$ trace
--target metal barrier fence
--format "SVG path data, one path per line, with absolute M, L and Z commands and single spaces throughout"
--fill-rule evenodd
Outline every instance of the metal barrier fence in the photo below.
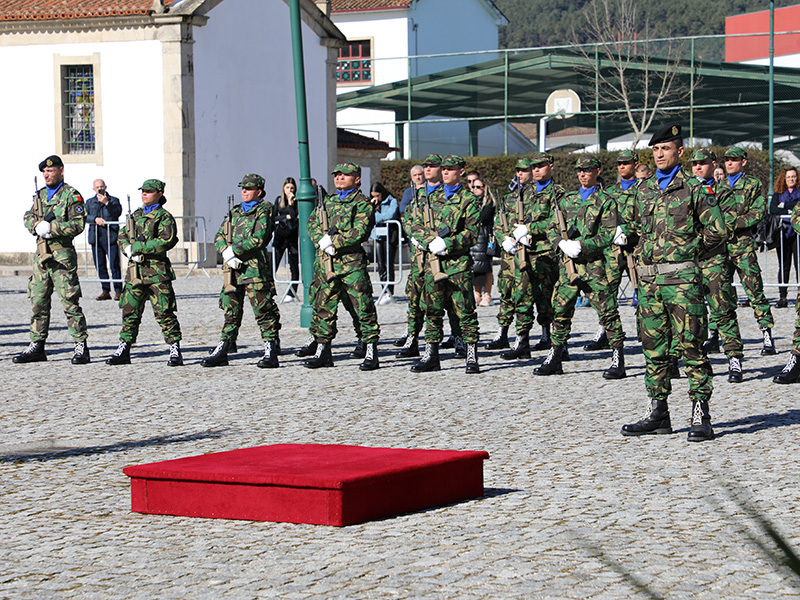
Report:
M 402 224 L 396 220 L 391 220 L 380 223 L 387 226 L 387 235 L 381 238 L 373 240 L 373 277 L 371 281 L 373 286 L 377 285 L 382 287 L 376 302 L 379 302 L 388 292 L 388 287 L 400 284 L 403 277 L 403 239 Z M 391 241 L 392 237 L 390 233 L 392 227 L 397 227 L 396 247 L 395 252 L 395 265 L 397 272 L 397 279 L 390 275 L 390 263 Z M 385 252 L 387 271 L 385 280 L 380 279 L 378 264 L 378 249 L 382 244 Z M 373 278 L 375 274 L 379 275 L 377 279 Z
M 289 264 L 289 253 L 288 248 L 284 253 L 279 264 L 276 264 L 276 260 L 274 248 L 270 245 L 270 254 L 272 265 L 272 273 L 275 284 L 284 284 L 286 287 L 278 302 L 279 304 L 283 303 L 292 291 L 293 288 L 298 289 L 302 286 L 302 279 L 297 280 L 291 279 Z M 279 279 L 278 274 L 278 270 L 282 265 L 285 270 L 287 279 Z M 298 300 L 303 300 L 299 292 L 295 294 Z M 300 258 L 298 254 L 298 274 L 301 272 L 299 262 Z

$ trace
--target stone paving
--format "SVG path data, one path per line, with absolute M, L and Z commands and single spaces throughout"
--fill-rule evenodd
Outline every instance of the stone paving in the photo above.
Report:
M 57 299 L 48 349 L 50 360 L 45 364 L 13 365 L 10 357 L 25 348 L 30 310 L 23 277 L 0 277 L 0 523 L 2 556 L 0 598 L 632 598 L 776 598 L 797 594 L 798 578 L 781 572 L 748 540 L 745 531 L 757 529 L 726 491 L 732 481 L 796 548 L 800 546 L 796 509 L 800 484 L 797 461 L 800 386 L 777 386 L 770 379 L 786 362 L 794 315 L 794 308 L 775 310 L 778 357 L 761 357 L 759 335 L 750 309 L 738 309 L 746 344 L 745 382 L 727 384 L 724 358 L 714 354 L 715 384 L 712 411 L 717 440 L 697 445 L 685 442 L 689 409 L 686 378 L 676 382 L 672 403 L 674 436 L 622 438 L 619 426 L 638 417 L 644 408 L 643 357 L 635 340 L 627 346 L 628 379 L 611 383 L 601 378 L 611 353 L 580 350 L 596 329 L 597 315 L 589 308 L 577 309 L 570 361 L 563 376 L 540 378 L 531 372 L 545 353 L 511 364 L 486 351 L 480 352 L 482 375 L 466 376 L 461 360 L 445 359 L 441 373 L 411 374 L 409 361 L 396 359 L 390 342 L 404 330 L 405 302 L 378 307 L 382 330 L 381 370 L 362 374 L 346 355 L 354 341 L 348 318 L 342 319 L 333 368 L 309 372 L 291 352 L 307 337 L 299 325 L 299 304 L 281 304 L 284 355 L 278 371 L 255 368 L 262 346 L 251 314 L 246 314 L 238 353 L 227 368 L 201 369 L 199 360 L 217 340 L 223 316 L 217 307 L 220 278 L 199 276 L 176 281 L 187 366 L 167 368 L 167 350 L 148 307 L 131 366 L 109 367 L 102 362 L 116 347 L 121 315 L 113 302 L 95 302 L 99 284 L 83 283 L 93 364 L 71 366 L 71 344 Z M 345 528 L 145 515 L 130 512 L 129 480 L 121 471 L 127 465 L 273 443 L 333 443 L 396 447 L 486 450 L 484 498 Z M 496 306 L 479 309 L 484 343 L 496 332 Z M 633 308 L 622 307 L 623 323 L 633 333 Z

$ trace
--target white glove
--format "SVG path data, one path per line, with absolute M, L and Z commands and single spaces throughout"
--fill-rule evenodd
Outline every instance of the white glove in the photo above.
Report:
M 569 240 L 561 240 L 557 246 L 564 252 L 564 254 L 570 258 L 576 258 L 580 254 L 581 250 L 581 245 L 579 241 Z
M 613 239 L 613 243 L 619 246 L 627 245 L 627 238 L 620 226 L 617 226 L 615 234 Z
M 327 252 L 327 248 L 333 247 L 333 243 L 330 235 L 327 234 L 322 237 L 318 243 L 320 250 Z
M 51 227 L 50 223 L 43 220 L 36 224 L 35 231 L 39 237 L 47 238 L 50 237 Z
M 132 246 L 128 245 L 130 246 L 125 247 L 123 251 L 123 252 L 128 259 L 131 259 L 132 255 Z
M 516 242 L 512 237 L 506 236 L 503 241 L 502 246 L 505 251 L 510 254 L 516 254 Z
M 138 254 L 131 257 L 130 257 L 133 262 L 140 263 L 143 261 L 143 256 Z
M 423 245 L 414 238 L 410 238 L 412 245 L 421 250 L 425 250 L 424 249 Z
M 236 257 L 233 249 L 232 246 L 228 246 L 222 253 L 223 262 L 228 263 L 232 258 Z
M 225 261 L 227 265 L 231 268 L 235 270 L 239 268 L 242 264 L 243 261 L 234 256 L 233 257 Z
M 438 236 L 428 244 L 429 251 L 437 255 L 442 255 L 446 253 L 446 244 L 445 240 Z
M 331 256 L 335 256 L 336 252 L 335 248 L 331 245 L 324 248 L 324 252 L 325 252 Z
M 517 242 L 522 243 L 527 246 L 528 244 L 525 240 L 529 233 L 527 226 L 519 223 L 515 225 L 513 232 L 513 236 Z

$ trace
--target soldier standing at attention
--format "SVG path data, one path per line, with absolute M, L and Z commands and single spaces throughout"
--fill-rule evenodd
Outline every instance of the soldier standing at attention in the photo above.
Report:
M 173 217 L 163 206 L 167 200 L 164 195 L 165 183 L 156 179 L 147 179 L 141 186 L 143 206 L 132 213 L 132 228 L 124 227 L 119 234 L 119 244 L 130 263 L 126 273 L 125 284 L 120 302 L 122 310 L 122 324 L 119 347 L 105 363 L 111 365 L 130 364 L 130 348 L 136 341 L 146 301 L 149 298 L 157 322 L 160 326 L 169 349 L 168 366 L 182 366 L 183 362 L 180 346 L 181 332 L 176 315 L 177 307 L 172 282 L 176 277 L 166 253 L 177 244 L 177 226 Z
M 800 381 L 800 288 L 798 288 L 798 292 L 796 304 L 796 310 L 797 316 L 795 324 L 792 347 L 789 359 L 783 370 L 773 378 L 774 383 L 785 384 L 794 383 Z M 800 233 L 800 203 L 792 210 L 791 220 L 791 224 L 795 232 Z
M 725 353 L 729 362 L 728 381 L 734 383 L 743 381 L 741 363 L 743 356 L 743 345 L 737 317 L 737 298 L 731 282 L 727 246 L 724 241 L 716 246 L 706 249 L 699 256 L 705 295 L 711 317 L 709 324 L 709 336 L 702 346 L 707 355 L 719 351 L 720 335 L 724 342 Z M 717 204 L 724 217 L 735 210 L 733 194 L 727 186 L 717 183 L 714 177 L 716 154 L 709 149 L 699 149 L 694 151 L 691 157 L 693 175 L 702 183 L 713 190 Z
M 671 391 L 670 368 L 670 340 L 674 337 L 684 361 L 692 404 L 691 426 L 688 435 L 689 442 L 713 439 L 709 403 L 713 388 L 711 366 L 702 348 L 705 306 L 698 258 L 705 248 L 711 248 L 725 240 L 726 228 L 713 191 L 682 171 L 680 164 L 683 148 L 680 125 L 670 125 L 656 132 L 650 140 L 657 169 L 656 174 L 642 183 L 623 217 L 624 224 L 615 239 L 621 245 L 631 233 L 640 235 L 637 248 L 639 284 L 638 292 L 643 352 L 646 360 L 645 384 L 649 398 L 647 413 L 640 421 L 622 426 L 622 435 L 667 434 L 672 432 L 667 399 Z
M 601 170 L 599 160 L 591 155 L 582 155 L 576 162 L 577 175 L 581 186 L 579 190 L 568 193 L 553 207 L 561 210 L 569 239 L 564 239 L 557 219 L 552 219 L 549 234 L 552 246 L 563 253 L 558 280 L 553 293 L 554 320 L 551 349 L 543 364 L 533 372 L 544 376 L 562 373 L 563 352 L 569 337 L 576 301 L 582 290 L 598 313 L 600 322 L 608 333 L 612 348 L 612 363 L 602 376 L 607 379 L 620 379 L 626 377 L 623 348 L 625 336 L 621 323 L 615 298 L 611 298 L 606 270 L 605 251 L 614 238 L 618 217 L 614 199 L 599 188 L 598 180 Z M 570 282 L 566 260 L 572 260 L 578 278 Z
M 761 355 L 772 355 L 776 353 L 771 332 L 774 323 L 769 304 L 764 294 L 763 283 L 757 257 L 757 247 L 752 235 L 754 229 L 767 215 L 767 204 L 760 181 L 754 177 L 743 173 L 747 162 L 747 152 L 741 147 L 731 147 L 724 153 L 723 157 L 727 178 L 723 178 L 722 185 L 726 185 L 734 192 L 733 210 L 725 213 L 729 236 L 727 244 L 730 266 L 729 276 L 732 280 L 734 268 L 738 274 L 762 332 L 763 343 Z
M 77 257 L 73 244 L 73 238 L 81 233 L 85 225 L 86 213 L 83 198 L 77 190 L 63 181 L 64 166 L 60 157 L 54 155 L 47 158 L 38 165 L 45 181 L 45 187 L 37 191 L 33 207 L 23 215 L 25 227 L 39 240 L 28 287 L 28 295 L 32 303 L 32 314 L 30 330 L 31 342 L 26 350 L 11 359 L 16 363 L 26 363 L 46 361 L 45 344 L 49 330 L 52 293 L 55 289 L 66 315 L 69 332 L 75 343 L 71 364 L 85 364 L 91 361 L 86 341 L 88 336 L 86 320 L 79 303 L 81 292 L 77 269 Z
M 412 225 L 410 233 L 413 245 L 427 253 L 424 269 L 426 327 L 425 331 L 426 349 L 422 358 L 411 368 L 412 373 L 440 370 L 439 348 L 443 335 L 443 322 L 447 300 L 451 302 L 454 313 L 458 317 L 466 347 L 466 373 L 479 373 L 477 350 L 479 331 L 472 282 L 472 261 L 469 251 L 476 241 L 480 214 L 480 209 L 476 196 L 461 184 L 466 162 L 461 156 L 449 155 L 443 159 L 441 166 L 443 191 L 428 197 L 431 220 L 425 218 L 425 209 Z
M 333 172 L 336 193 L 328 195 L 311 215 L 307 225 L 309 237 L 318 248 L 318 255 L 315 263 L 330 260 L 331 273 L 325 268 L 315 268 L 315 277 L 322 278 L 316 282 L 318 287 L 313 295 L 313 313 L 310 331 L 317 345 L 315 355 L 304 363 L 307 368 L 333 367 L 331 343 L 336 334 L 336 323 L 338 304 L 341 296 L 347 294 L 359 318 L 361 337 L 366 346 L 365 357 L 358 369 L 371 372 L 379 367 L 377 347 L 380 332 L 376 310 L 372 295 L 372 285 L 367 272 L 367 257 L 362 245 L 368 238 L 374 226 L 375 218 L 371 202 L 359 189 L 361 181 L 361 167 L 352 163 L 344 163 L 336 166 Z M 329 229 L 323 230 L 323 212 Z
M 257 174 L 246 174 L 240 183 L 242 203 L 233 207 L 229 212 L 215 237 L 215 246 L 222 255 L 224 262 L 231 271 L 232 281 L 230 285 L 224 285 L 220 295 L 220 306 L 224 312 L 224 324 L 218 345 L 201 363 L 204 367 L 227 366 L 230 346 L 237 338 L 243 315 L 245 294 L 249 297 L 255 320 L 259 327 L 264 345 L 264 355 L 256 365 L 261 368 L 275 368 L 279 367 L 278 354 L 278 336 L 280 328 L 280 313 L 274 298 L 276 294 L 269 254 L 265 251 L 274 231 L 275 208 L 271 203 L 262 201 L 265 195 L 265 179 Z M 232 229 L 229 244 L 227 233 L 229 222 Z

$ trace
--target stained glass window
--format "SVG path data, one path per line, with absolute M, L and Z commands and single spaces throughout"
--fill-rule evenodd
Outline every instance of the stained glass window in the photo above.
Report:
M 371 40 L 356 40 L 347 42 L 347 46 L 339 49 L 339 60 L 336 73 L 337 83 L 344 84 L 360 84 L 369 85 L 372 83 L 371 54 Z
M 95 153 L 95 98 L 93 65 L 64 65 L 62 69 L 63 85 L 63 127 L 64 153 L 69 154 L 90 154 Z

